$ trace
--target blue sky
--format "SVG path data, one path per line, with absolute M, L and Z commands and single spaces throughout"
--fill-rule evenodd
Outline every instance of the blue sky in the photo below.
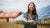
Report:
M 14 11 L 12 12 L 18 11 L 18 10 L 22 12 L 26 12 L 27 10 L 27 6 L 30 2 L 34 2 L 36 6 L 37 10 L 38 10 L 43 7 L 50 5 L 50 0 L 0 0 L 0 11 L 4 11 L 9 12 Z

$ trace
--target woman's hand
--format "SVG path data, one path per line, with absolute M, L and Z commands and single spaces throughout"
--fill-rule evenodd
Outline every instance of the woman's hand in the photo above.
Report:
M 27 20 L 28 24 L 33 24 L 34 20 L 28 20 L 28 22 Z

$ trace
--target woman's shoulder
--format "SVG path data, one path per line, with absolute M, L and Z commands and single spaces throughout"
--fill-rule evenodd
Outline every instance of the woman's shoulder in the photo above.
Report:
M 27 15 L 27 13 L 25 12 L 23 13 L 17 17 L 23 17 Z

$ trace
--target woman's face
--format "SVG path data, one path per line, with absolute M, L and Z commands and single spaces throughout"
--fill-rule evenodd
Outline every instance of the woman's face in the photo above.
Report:
M 33 4 L 31 3 L 29 6 L 30 11 L 32 11 L 34 8 Z

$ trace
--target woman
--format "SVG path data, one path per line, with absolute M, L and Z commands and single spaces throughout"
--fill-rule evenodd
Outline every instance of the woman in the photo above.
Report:
M 26 13 L 22 14 L 21 15 L 17 17 L 16 21 L 21 22 L 25 25 L 24 28 L 37 28 L 38 20 L 38 16 L 36 12 L 36 8 L 34 3 L 32 2 L 30 3 L 29 3 L 28 7 L 28 11 Z

